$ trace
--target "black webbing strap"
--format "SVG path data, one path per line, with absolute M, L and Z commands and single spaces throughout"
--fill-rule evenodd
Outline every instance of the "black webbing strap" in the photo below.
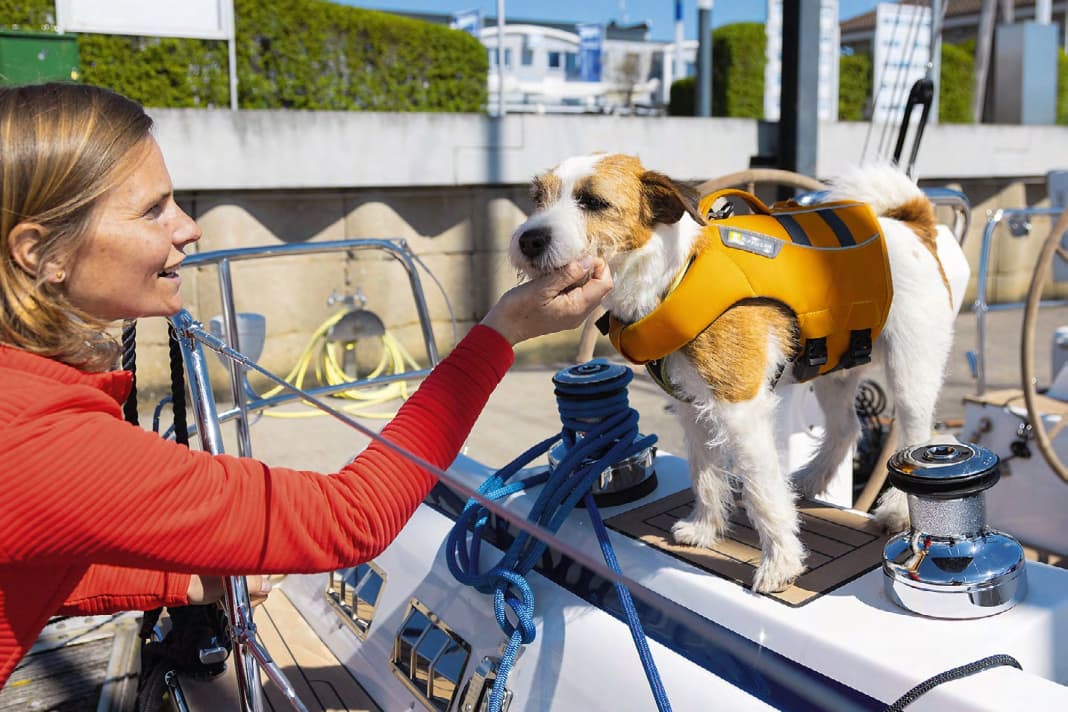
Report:
M 885 708 L 884 712 L 899 712 L 930 690 L 941 684 L 966 677 L 999 666 L 1011 666 L 1022 670 L 1020 663 L 1014 658 L 1006 654 L 996 654 L 980 660 L 945 671 L 921 683 L 910 690 L 891 705 Z

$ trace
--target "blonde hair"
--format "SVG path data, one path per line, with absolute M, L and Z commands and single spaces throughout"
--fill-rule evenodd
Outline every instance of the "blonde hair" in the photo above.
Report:
M 35 249 L 38 266 L 53 262 L 68 269 L 86 244 L 96 202 L 122 178 L 125 158 L 147 139 L 153 122 L 140 105 L 108 89 L 78 84 L 51 83 L 0 89 L 0 300 L 0 342 L 87 370 L 102 371 L 115 367 L 120 347 L 105 331 L 108 325 L 75 308 L 65 296 L 63 284 L 47 281 L 43 269 L 31 276 L 12 257 L 11 232 L 19 223 L 35 223 L 45 230 Z

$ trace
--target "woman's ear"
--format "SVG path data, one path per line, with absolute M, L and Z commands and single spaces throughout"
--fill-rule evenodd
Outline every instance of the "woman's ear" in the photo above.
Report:
M 47 234 L 47 230 L 42 226 L 36 223 L 23 222 L 16 225 L 12 228 L 8 239 L 11 256 L 15 263 L 31 277 L 40 278 L 57 283 L 62 282 L 65 278 L 65 273 L 59 265 L 49 262 L 44 264 L 40 263 L 38 251 L 41 242 Z

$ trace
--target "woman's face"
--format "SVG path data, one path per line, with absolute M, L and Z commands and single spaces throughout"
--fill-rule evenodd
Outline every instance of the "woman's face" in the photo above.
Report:
M 180 290 L 181 279 L 175 270 L 184 258 L 183 248 L 201 237 L 199 226 L 175 203 L 171 180 L 156 140 L 150 136 L 127 157 L 127 176 L 101 198 L 94 211 L 87 241 L 70 268 L 66 284 L 67 296 L 74 305 L 94 316 L 107 321 L 150 316 L 169 316 L 178 312 L 182 305 Z

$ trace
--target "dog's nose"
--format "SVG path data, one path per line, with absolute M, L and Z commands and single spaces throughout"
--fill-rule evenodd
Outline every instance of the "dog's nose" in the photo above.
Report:
M 520 250 L 525 257 L 530 258 L 535 258 L 544 253 L 548 246 L 551 238 L 551 234 L 549 230 L 544 228 L 533 228 L 524 232 L 519 238 L 519 244 Z

